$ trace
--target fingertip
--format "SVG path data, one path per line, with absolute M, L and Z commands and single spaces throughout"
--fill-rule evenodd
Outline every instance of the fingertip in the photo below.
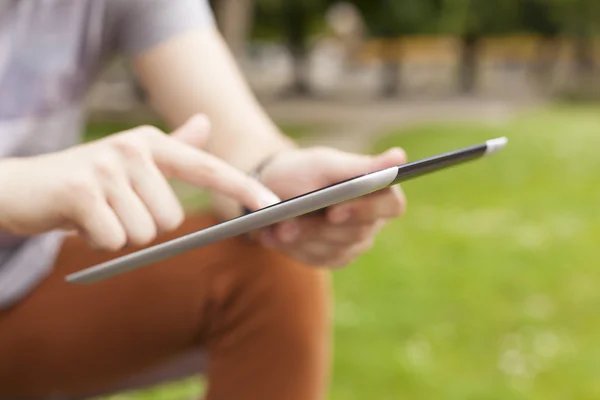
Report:
M 278 196 L 273 193 L 269 191 L 266 191 L 260 196 L 259 201 L 259 205 L 261 208 L 265 208 L 276 204 L 280 202 L 281 202 L 281 200 Z
M 376 159 L 385 167 L 398 165 L 406 163 L 407 159 L 406 153 L 403 149 L 398 147 L 394 147 L 389 149 L 382 153 Z
M 238 197 L 241 202 L 245 207 L 248 210 L 252 212 L 261 210 L 281 202 L 280 198 L 271 192 L 262 190 L 259 194 L 253 193 L 249 193 L 243 196 Z

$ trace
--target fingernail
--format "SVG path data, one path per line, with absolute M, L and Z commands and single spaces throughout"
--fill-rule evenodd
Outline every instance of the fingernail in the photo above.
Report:
M 280 235 L 280 239 L 285 243 L 291 243 L 295 241 L 299 235 L 300 231 L 298 224 L 291 222 L 287 222 L 289 223 L 285 223 L 281 226 Z
M 261 208 L 264 208 L 278 203 L 282 201 L 274 194 L 269 192 L 265 192 L 261 197 L 260 200 L 260 204 Z
M 347 208 L 338 208 L 332 212 L 331 219 L 333 223 L 340 224 L 346 222 L 350 217 L 350 210 Z

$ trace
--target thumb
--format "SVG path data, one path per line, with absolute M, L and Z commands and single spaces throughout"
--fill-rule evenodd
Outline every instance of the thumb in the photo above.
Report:
M 207 142 L 210 132 L 211 127 L 210 120 L 204 114 L 199 114 L 193 116 L 184 124 L 172 133 L 172 137 L 177 140 L 184 143 L 197 148 L 203 147 Z
M 392 148 L 376 156 L 368 156 L 344 153 L 340 153 L 338 157 L 333 157 L 329 158 L 330 167 L 328 168 L 327 179 L 331 182 L 337 182 L 365 174 L 400 165 L 406 163 L 407 157 L 403 149 L 399 148 Z

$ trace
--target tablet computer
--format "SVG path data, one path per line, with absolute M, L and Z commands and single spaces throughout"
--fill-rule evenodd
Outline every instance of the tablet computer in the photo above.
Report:
M 296 217 L 324 209 L 335 204 L 366 195 L 422 175 L 491 155 L 504 147 L 508 141 L 505 137 L 493 139 L 481 144 L 449 152 L 349 179 L 275 204 L 216 225 L 151 247 L 146 248 L 66 276 L 68 282 L 76 284 L 88 284 L 104 280 L 113 276 L 137 269 L 197 248 L 263 228 Z

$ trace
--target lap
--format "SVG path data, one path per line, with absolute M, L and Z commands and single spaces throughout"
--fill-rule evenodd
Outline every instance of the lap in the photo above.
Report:
M 279 255 L 248 243 L 242 238 L 232 239 L 186 253 L 154 265 L 95 284 L 80 286 L 66 283 L 63 278 L 70 273 L 119 255 L 89 251 L 80 240 L 73 238 L 66 241 L 50 276 L 26 299 L 15 307 L 0 314 L 0 393 L 34 395 L 63 389 L 71 393 L 87 393 L 129 381 L 133 385 L 142 383 L 165 366 L 194 352 L 199 355 L 206 344 L 235 325 L 237 320 L 252 312 L 260 320 L 261 311 L 255 307 L 267 299 L 294 296 L 294 286 L 301 290 L 324 281 L 324 274 L 295 263 Z M 217 223 L 209 215 L 190 217 L 180 230 L 161 239 L 165 240 Z M 293 301 L 286 306 L 284 301 L 268 306 L 282 308 L 276 312 L 292 312 Z M 201 361 L 194 359 L 190 368 L 202 369 Z M 266 309 L 263 319 L 273 318 Z

